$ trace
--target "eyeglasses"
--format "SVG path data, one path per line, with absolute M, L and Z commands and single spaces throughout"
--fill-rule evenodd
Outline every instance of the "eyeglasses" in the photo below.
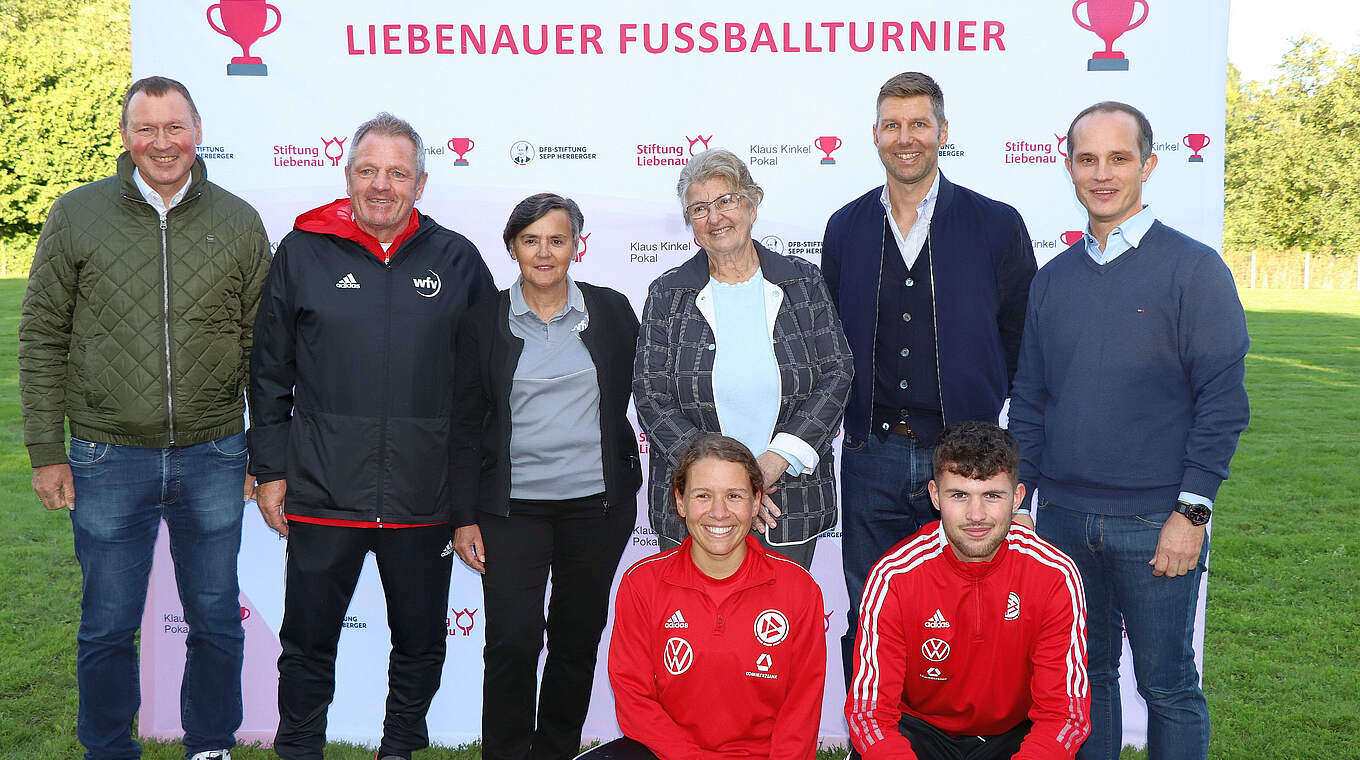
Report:
M 728 193 L 719 196 L 711 201 L 705 202 L 698 202 L 691 204 L 684 209 L 690 221 L 701 220 L 708 216 L 710 209 L 718 213 L 723 213 L 731 210 L 736 207 L 741 200 L 748 197 L 740 193 Z

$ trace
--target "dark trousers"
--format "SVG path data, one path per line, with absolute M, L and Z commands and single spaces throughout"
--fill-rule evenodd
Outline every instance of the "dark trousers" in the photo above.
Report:
M 285 606 L 280 638 L 278 709 L 280 717 L 274 748 L 283 760 L 322 760 L 328 710 L 335 688 L 335 659 L 344 617 L 368 551 L 374 552 L 383 586 L 392 645 L 388 671 L 388 695 L 380 753 L 409 757 L 410 751 L 428 746 L 426 714 L 440 681 L 447 640 L 446 619 L 452 552 L 444 553 L 452 535 L 447 525 L 394 529 L 335 527 L 292 521 L 287 548 Z
M 606 510 L 602 494 L 589 497 L 556 501 L 511 501 L 509 517 L 482 514 L 478 517 L 487 556 L 483 584 L 486 615 L 481 753 L 484 760 L 566 760 L 579 753 L 582 726 L 587 712 L 601 635 L 606 622 L 612 582 L 636 519 L 636 507 L 621 503 Z M 535 696 L 537 669 L 546 629 L 548 652 L 537 702 Z M 552 592 L 545 620 L 544 599 L 550 573 Z
M 1019 749 L 1021 743 L 1033 726 L 1032 721 L 1024 720 L 1012 729 L 1002 734 L 993 736 L 974 736 L 952 737 L 919 718 L 904 714 L 899 724 L 899 730 L 911 743 L 913 751 L 920 760 L 1005 760 L 1011 758 Z

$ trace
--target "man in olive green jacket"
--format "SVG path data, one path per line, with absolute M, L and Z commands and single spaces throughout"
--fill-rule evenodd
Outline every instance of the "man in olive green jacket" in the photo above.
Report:
M 152 76 L 133 84 L 124 99 L 119 128 L 126 151 L 118 158 L 118 174 L 74 189 L 54 203 L 41 233 L 23 304 L 19 357 L 25 441 L 34 470 L 33 487 L 47 510 L 68 509 L 84 580 L 76 665 L 80 699 L 77 733 L 89 760 L 141 756 L 130 729 L 139 704 L 137 652 L 134 639 L 143 611 L 155 542 L 161 519 L 166 521 L 188 633 L 181 700 L 186 756 L 198 760 L 228 760 L 242 716 L 240 676 L 243 642 L 236 571 L 244 500 L 251 497 L 242 403 L 256 308 L 271 256 L 259 215 L 243 201 L 210 182 L 194 147 L 201 142 L 201 120 L 186 88 L 174 80 Z M 62 424 L 68 419 L 71 433 L 69 458 Z

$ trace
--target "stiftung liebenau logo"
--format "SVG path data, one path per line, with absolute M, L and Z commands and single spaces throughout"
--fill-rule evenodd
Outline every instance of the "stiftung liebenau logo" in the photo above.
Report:
M 635 145 L 635 165 L 649 167 L 668 166 L 673 167 L 677 166 L 682 167 L 686 165 L 691 157 L 709 149 L 714 134 L 705 135 L 701 133 L 694 136 L 684 136 L 682 141 L 639 143 Z
M 290 143 L 274 144 L 272 154 L 274 167 L 338 167 L 345 154 L 345 145 L 347 137 L 323 137 L 314 143 Z
M 1015 164 L 1026 165 L 1059 163 L 1061 158 L 1066 156 L 1063 146 L 1066 137 L 1054 134 L 1054 140 L 1050 141 L 1040 138 L 1025 137 L 1006 141 L 1003 147 L 1004 163 L 1008 165 Z

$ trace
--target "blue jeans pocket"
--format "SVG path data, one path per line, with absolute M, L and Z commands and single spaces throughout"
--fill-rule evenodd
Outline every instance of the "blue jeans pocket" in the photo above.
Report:
M 248 450 L 246 433 L 242 432 L 211 441 L 209 445 L 215 454 L 232 459 L 241 458 L 247 456 Z
M 1133 515 L 1132 519 L 1144 525 L 1156 528 L 1161 529 L 1166 521 L 1170 517 L 1171 511 L 1164 512 L 1148 513 L 1140 515 Z
M 73 437 L 70 440 L 70 453 L 68 459 L 70 464 L 75 467 L 96 465 L 100 463 L 107 455 L 111 448 L 110 444 L 92 442 Z

